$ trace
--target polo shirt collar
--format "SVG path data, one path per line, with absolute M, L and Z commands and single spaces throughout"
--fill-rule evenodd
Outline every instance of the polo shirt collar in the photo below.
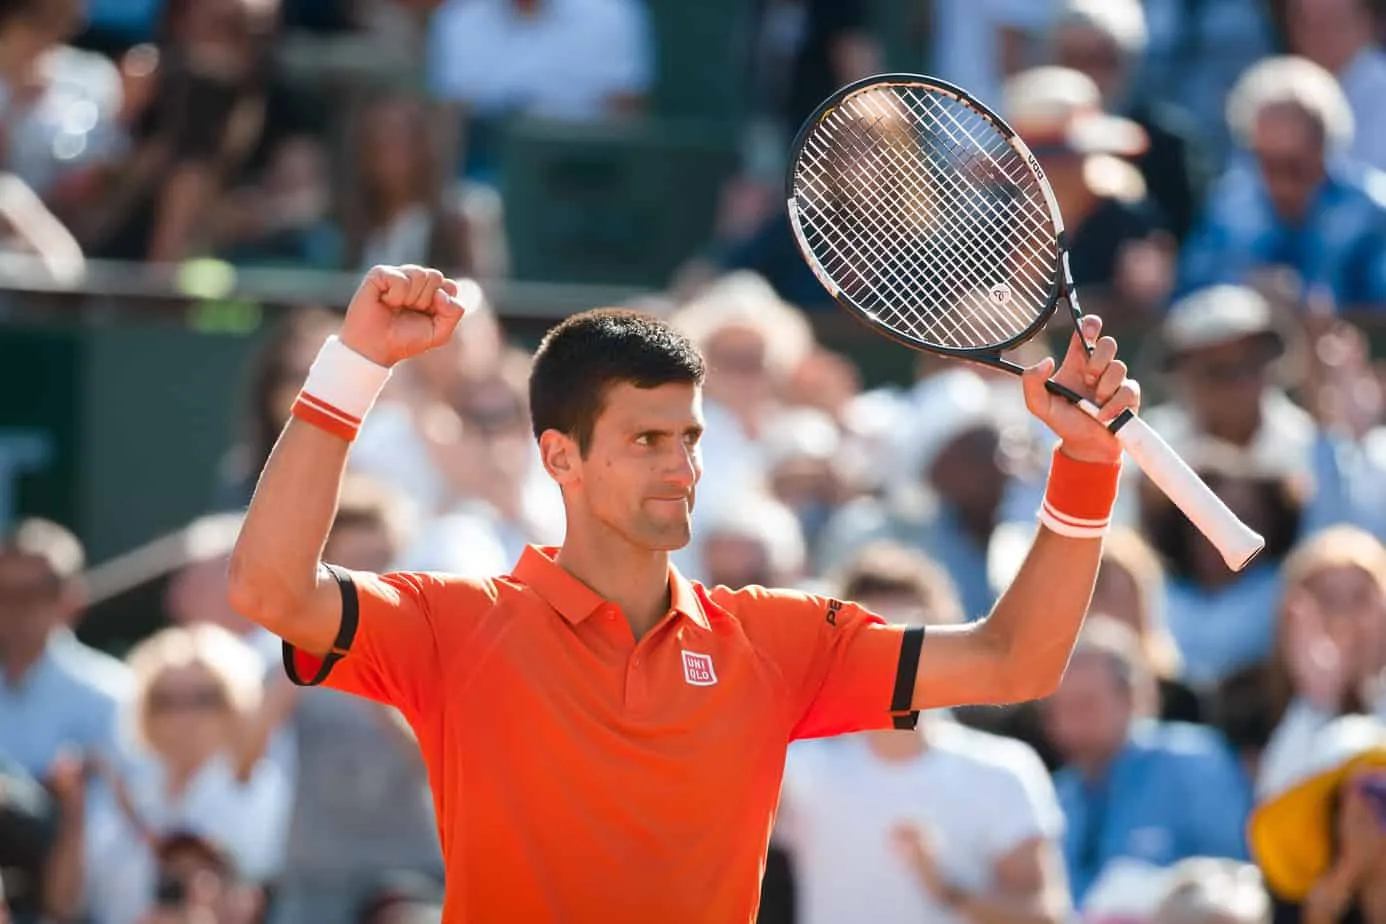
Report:
M 556 547 L 527 545 L 514 569 L 513 576 L 532 589 L 572 624 L 580 623 L 609 601 L 558 565 L 555 560 L 558 551 Z M 671 609 L 688 618 L 703 629 L 709 629 L 707 617 L 691 583 L 670 563 L 669 578 L 671 594 Z

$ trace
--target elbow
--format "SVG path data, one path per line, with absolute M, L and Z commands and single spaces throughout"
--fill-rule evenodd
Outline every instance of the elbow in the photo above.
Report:
M 991 631 L 984 632 L 984 641 L 988 648 L 988 661 L 995 666 L 993 686 L 996 691 L 995 702 L 999 705 L 1016 704 L 1045 699 L 1055 692 L 1064 677 L 1067 661 L 1066 657 L 1055 658 L 1052 651 L 1037 651 L 1011 633 L 988 626 Z
M 301 608 L 299 596 L 292 593 L 265 568 L 257 564 L 238 548 L 231 556 L 227 577 L 227 601 L 232 610 L 277 635 L 282 635 L 283 628 Z

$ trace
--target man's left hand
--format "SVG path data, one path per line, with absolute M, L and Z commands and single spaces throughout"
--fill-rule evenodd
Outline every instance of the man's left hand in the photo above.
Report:
M 1077 332 L 1071 338 L 1067 352 L 1056 372 L 1052 358 L 1047 358 L 1026 369 L 1022 378 L 1027 408 L 1059 437 L 1061 451 L 1075 460 L 1102 463 L 1115 463 L 1121 459 L 1122 449 L 1115 435 L 1104 426 L 1125 410 L 1138 411 L 1140 403 L 1139 383 L 1127 378 L 1127 365 L 1116 358 L 1117 346 L 1113 337 L 1101 336 L 1102 322 L 1096 314 L 1082 318 L 1081 332 L 1084 339 L 1095 342 L 1091 355 L 1087 354 Z M 1086 398 L 1100 409 L 1100 423 L 1062 397 L 1049 393 L 1044 384 L 1051 374 L 1055 382 Z

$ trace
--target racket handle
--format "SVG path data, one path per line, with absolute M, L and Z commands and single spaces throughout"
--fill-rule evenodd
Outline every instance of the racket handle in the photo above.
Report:
M 1241 521 L 1151 426 L 1136 415 L 1125 413 L 1111 425 L 1119 441 L 1149 479 L 1158 486 L 1218 550 L 1231 571 L 1241 571 L 1265 546 L 1264 538 Z M 1099 409 L 1089 401 L 1079 401 L 1079 406 L 1095 419 Z

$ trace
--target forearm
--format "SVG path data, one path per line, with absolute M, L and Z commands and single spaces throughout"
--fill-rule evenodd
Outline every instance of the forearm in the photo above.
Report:
M 83 845 L 85 825 L 83 808 L 64 806 L 64 814 L 59 832 L 45 866 L 44 875 L 44 910 L 47 916 L 57 922 L 73 920 L 81 909 L 84 877 L 84 858 Z
M 1012 702 L 1045 697 L 1061 679 L 1085 617 L 1091 599 L 1101 555 L 1102 540 L 1070 538 L 1041 527 L 1026 558 L 1008 589 L 1001 596 L 982 628 L 1003 655 L 1007 675 L 1013 685 Z
M 1015 701 L 1046 697 L 1060 681 L 1089 607 L 1102 552 L 1102 540 L 1116 498 L 1120 465 L 1077 461 L 1059 450 L 1054 453 L 1044 501 L 1039 516 L 1041 525 L 1025 561 L 981 629 L 1001 655 L 1003 673 Z

